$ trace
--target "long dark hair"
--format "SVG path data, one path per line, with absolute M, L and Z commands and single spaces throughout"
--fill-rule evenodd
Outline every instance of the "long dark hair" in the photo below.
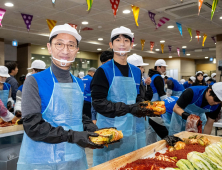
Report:
M 202 81 L 199 81 L 197 78 L 200 74 L 203 76 L 203 74 L 201 73 L 199 73 L 195 76 L 196 78 L 195 83 L 194 81 L 193 86 L 199 86 L 197 85 L 201 86 L 205 86 L 206 84 L 204 80 L 204 77 Z

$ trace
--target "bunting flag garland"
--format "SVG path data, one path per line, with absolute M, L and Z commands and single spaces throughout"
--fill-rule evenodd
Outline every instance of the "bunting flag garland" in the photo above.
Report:
M 116 19 L 116 15 L 120 1 L 121 0 L 110 0 L 110 4 L 111 3 L 114 16 Z
M 207 36 L 204 32 L 202 45 L 203 47 L 206 40 Z
M 150 42 L 150 50 L 152 51 L 155 43 L 154 42 Z
M 198 42 L 199 44 L 200 32 L 200 31 L 196 30 L 197 40 L 198 38 Z
M 180 48 L 177 48 L 177 52 L 179 57 L 180 57 Z
M 0 8 L 0 24 L 1 28 L 2 26 L 1 22 L 3 18 L 6 11 L 5 9 Z
M 149 11 L 148 10 L 148 14 L 151 20 L 154 24 L 157 29 L 157 25 L 155 20 L 155 16 L 156 14 Z
M 77 29 L 77 25 L 76 24 L 68 23 L 70 26 L 76 29 Z
M 184 57 L 186 53 L 186 49 L 182 49 L 183 53 Z
M 199 16 L 200 12 L 203 2 L 203 0 L 199 0 L 198 6 L 199 10 L 198 9 L 198 14 Z
M 131 7 L 132 7 L 134 17 L 136 25 L 139 26 L 138 23 L 138 19 L 140 8 L 132 5 Z
M 156 29 L 157 29 L 163 25 L 168 21 L 171 19 L 164 17 L 163 17 L 161 18 L 160 18 L 159 22 L 156 27 Z
M 143 39 L 141 39 L 141 43 L 142 49 L 143 50 L 145 44 L 145 40 Z
M 176 22 L 178 29 L 181 35 L 182 36 L 183 36 L 182 33 L 182 25 L 180 23 Z
M 93 28 L 86 27 L 82 29 L 82 31 L 91 30 L 93 30 Z
M 33 18 L 33 15 L 30 15 L 21 13 L 23 19 L 26 25 L 28 32 L 30 30 L 31 22 Z
M 211 20 L 212 20 L 215 10 L 217 6 L 219 0 L 213 0 L 212 8 L 211 15 Z
M 50 32 L 52 31 L 52 30 L 55 26 L 57 22 L 58 21 L 47 19 L 46 19 Z
M 215 44 L 216 44 L 216 40 L 215 37 L 211 37 Z
M 163 54 L 164 52 L 164 44 L 161 44 L 161 48 Z
M 187 28 L 188 31 L 191 37 L 191 40 L 189 41 L 192 41 L 192 29 L 191 28 Z
M 88 10 L 87 10 L 88 12 L 91 8 L 93 3 L 93 0 L 86 0 L 88 6 Z
M 168 45 L 169 50 L 169 54 L 170 52 L 171 54 L 172 46 Z

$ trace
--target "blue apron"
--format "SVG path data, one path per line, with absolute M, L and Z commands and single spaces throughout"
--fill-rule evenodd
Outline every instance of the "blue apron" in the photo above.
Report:
M 202 122 L 202 130 L 203 130 L 205 125 L 207 121 L 206 115 L 205 112 L 209 112 L 212 110 L 208 109 L 204 109 L 194 104 L 202 97 L 204 90 L 201 95 L 199 97 L 193 104 L 189 104 L 184 110 L 185 112 L 199 116 Z M 174 112 L 173 112 L 170 125 L 169 131 L 169 135 L 173 135 L 182 131 L 185 131 L 186 124 L 186 120 L 182 119 L 182 116 L 180 116 Z
M 129 113 L 123 116 L 113 118 L 109 118 L 102 115 L 102 114 L 98 113 L 97 116 L 97 124 L 98 128 L 113 127 L 115 127 L 123 132 L 123 139 L 120 140 L 120 142 L 112 144 L 107 147 L 105 147 L 102 149 L 94 149 L 93 152 L 93 166 L 95 166 L 105 162 L 126 154 L 133 151 L 137 150 L 137 142 L 136 125 L 136 121 L 137 121 L 136 117 Z M 129 65 L 132 76 L 132 77 L 115 76 L 114 61 L 112 61 L 113 67 L 113 72 L 114 74 L 113 79 L 108 92 L 107 100 L 108 100 L 115 103 L 120 102 L 122 102 L 129 105 L 131 104 L 135 104 L 137 95 L 136 84 L 134 80 L 132 71 L 130 65 Z
M 28 137 L 26 133 L 24 133 L 19 159 L 17 166 L 17 170 L 72 170 L 76 169 L 81 170 L 86 170 L 88 167 L 85 153 L 84 149 L 76 144 L 65 142 L 57 144 L 51 144 L 43 142 L 39 142 L 35 141 Z M 76 79 L 71 75 L 74 83 L 60 83 L 59 84 L 50 67 L 50 71 L 53 79 L 54 85 L 53 91 L 52 95 L 47 107 L 42 114 L 43 118 L 54 127 L 61 126 L 66 130 L 71 129 L 75 131 L 83 131 L 82 116 L 83 100 L 83 95 L 78 83 Z
M 7 104 L 9 95 L 10 88 L 8 87 L 7 83 L 4 83 L 3 86 L 3 90 L 0 90 L 0 99 L 3 103 L 6 108 L 7 108 Z M 4 90 L 4 86 L 6 86 L 7 90 Z

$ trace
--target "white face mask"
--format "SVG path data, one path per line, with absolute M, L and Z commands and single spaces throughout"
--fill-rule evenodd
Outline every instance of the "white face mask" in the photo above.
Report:
M 75 57 L 74 60 L 70 61 L 65 60 L 61 59 L 62 60 L 56 59 L 56 58 L 52 56 L 51 58 L 55 60 L 60 62 L 60 65 L 64 67 L 64 65 L 65 67 L 67 63 L 71 63 L 75 61 Z
M 1 81 L 0 81 L 0 83 L 3 83 L 1 84 L 6 83 Z
M 121 55 L 119 56 L 124 56 L 125 54 L 130 52 L 131 51 L 131 47 L 129 50 L 130 51 L 115 51 L 114 49 L 112 50 L 116 53 L 119 53 Z

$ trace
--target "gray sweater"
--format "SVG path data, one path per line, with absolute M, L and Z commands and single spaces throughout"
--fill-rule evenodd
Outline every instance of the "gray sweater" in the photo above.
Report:
M 24 83 L 23 89 L 22 92 L 22 104 L 21 102 L 22 110 L 22 117 L 26 116 L 29 114 L 41 113 L 41 99 L 39 95 L 39 92 L 38 85 L 35 78 L 32 76 L 28 76 Z M 51 67 L 52 71 L 57 79 L 59 83 L 68 83 L 72 82 L 72 78 L 70 74 L 70 70 L 63 70 L 59 68 L 52 62 Z

